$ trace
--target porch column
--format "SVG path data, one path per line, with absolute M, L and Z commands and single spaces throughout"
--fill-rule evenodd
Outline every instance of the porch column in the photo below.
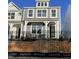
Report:
M 27 29 L 26 31 L 27 25 L 27 21 L 25 21 L 24 30 L 24 37 L 26 37 L 26 33 Z
M 21 27 L 20 38 L 23 36 L 23 23 L 21 23 Z
M 10 27 L 9 32 L 10 30 L 9 35 L 9 39 L 11 39 L 11 35 L 13 35 L 12 30 L 13 24 L 10 24 Z
M 47 38 L 47 22 L 45 22 L 45 38 Z

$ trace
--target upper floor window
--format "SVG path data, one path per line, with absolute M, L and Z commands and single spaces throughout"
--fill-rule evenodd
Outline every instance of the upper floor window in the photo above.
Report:
M 45 17 L 46 17 L 46 10 L 42 10 L 42 16 Z
M 47 2 L 45 2 L 45 6 L 47 6 Z
M 51 10 L 52 14 L 52 17 L 56 17 L 56 10 Z
M 43 4 L 45 3 L 41 2 L 41 6 L 45 5 Z
M 38 6 L 47 6 L 47 2 L 38 2 Z
M 32 17 L 33 15 L 33 10 L 29 10 L 29 17 Z
M 40 6 L 40 2 L 38 2 L 38 6 Z
M 41 10 L 38 10 L 38 17 L 41 17 Z
M 8 13 L 8 19 L 14 19 L 15 17 L 15 13 Z
M 46 17 L 46 10 L 38 10 L 38 17 Z

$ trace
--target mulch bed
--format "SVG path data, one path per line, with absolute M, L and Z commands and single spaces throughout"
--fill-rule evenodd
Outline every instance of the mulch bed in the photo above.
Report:
M 60 52 L 67 53 L 71 53 L 71 42 L 70 42 L 66 40 L 61 41 L 57 40 L 37 40 L 35 41 L 9 41 L 8 48 L 9 52 L 44 52 L 42 53 L 47 52 L 47 53 L 54 52 Z

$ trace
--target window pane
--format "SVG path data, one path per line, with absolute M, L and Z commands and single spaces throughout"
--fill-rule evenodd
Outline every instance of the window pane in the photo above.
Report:
M 46 17 L 46 10 L 42 10 L 42 16 L 45 17 Z
M 52 16 L 54 16 L 55 18 L 56 14 L 56 10 L 52 10 Z
M 55 37 L 55 26 L 51 26 L 51 29 L 52 37 Z
M 8 13 L 8 16 L 10 16 L 10 13 Z
M 33 10 L 29 10 L 29 16 L 32 17 L 33 15 Z
M 15 15 L 15 13 L 11 13 L 11 15 Z
M 41 10 L 38 10 L 38 17 L 41 17 Z
M 42 1 L 41 6 L 43 6 L 43 2 Z
M 40 6 L 40 3 L 38 3 L 38 6 Z
M 32 25 L 32 33 L 36 33 L 36 25 Z
M 8 18 L 9 19 L 10 19 L 9 15 Z
M 37 25 L 37 33 L 41 34 L 41 25 Z
M 10 15 L 11 16 L 9 12 L 8 14 L 8 19 L 10 19 Z
M 14 16 L 11 16 L 11 19 L 14 19 Z
M 45 1 L 45 6 L 47 6 L 47 3 Z

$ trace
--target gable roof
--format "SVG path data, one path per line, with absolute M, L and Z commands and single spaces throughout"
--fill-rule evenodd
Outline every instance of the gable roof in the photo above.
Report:
M 16 4 L 11 1 L 9 4 L 13 4 L 18 10 L 21 10 Z

